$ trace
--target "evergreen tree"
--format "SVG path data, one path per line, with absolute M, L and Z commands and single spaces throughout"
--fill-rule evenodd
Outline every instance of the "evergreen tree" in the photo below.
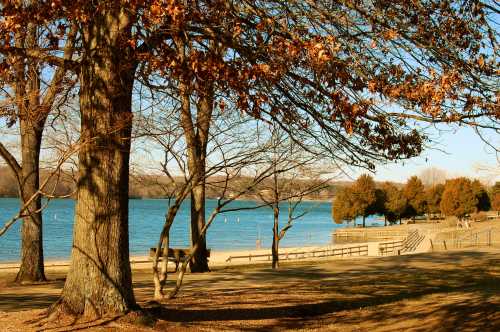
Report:
M 486 190 L 479 180 L 476 179 L 472 181 L 471 185 L 477 199 L 477 211 L 489 211 L 491 208 L 491 201 L 487 191 Z
M 405 211 L 405 215 L 412 218 L 414 220 L 415 216 L 423 214 L 426 210 L 426 204 L 425 189 L 423 184 L 421 180 L 416 176 L 412 176 L 407 182 L 403 190 L 403 194 L 407 200 L 408 204 L 407 210 Z
M 500 211 L 500 182 L 496 182 L 491 191 L 491 201 L 492 209 L 498 211 Z
M 354 214 L 357 216 L 361 216 L 363 220 L 363 227 L 367 226 L 366 225 L 365 220 L 368 215 L 373 214 L 374 209 L 374 205 L 377 199 L 376 194 L 376 190 L 374 181 L 372 177 L 368 175 L 364 174 L 357 179 L 352 187 L 353 196 L 353 202 Z
M 353 198 L 354 198 L 352 190 L 350 187 L 346 187 L 339 190 L 335 197 L 333 201 L 332 208 L 332 217 L 335 223 L 340 224 L 344 221 L 349 221 L 354 220 L 356 216 L 354 212 L 353 205 L 354 207 Z
M 401 219 L 408 207 L 408 203 L 406 198 L 403 194 L 402 190 L 398 189 L 393 183 L 385 182 L 382 187 L 385 193 L 386 200 L 384 205 L 387 219 L 392 223 L 397 221 Z
M 469 179 L 462 177 L 446 181 L 445 187 L 440 205 L 442 213 L 448 216 L 455 216 L 460 219 L 464 218 L 466 215 L 477 211 L 478 200 L 473 188 L 472 183 Z
M 442 184 L 438 184 L 428 188 L 425 193 L 427 206 L 427 212 L 430 214 L 440 214 L 441 212 L 440 204 L 442 197 L 442 196 L 444 189 L 444 185 Z

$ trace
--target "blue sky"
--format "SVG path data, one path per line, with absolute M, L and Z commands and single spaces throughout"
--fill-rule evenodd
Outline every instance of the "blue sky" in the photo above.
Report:
M 394 163 L 378 167 L 374 177 L 378 180 L 384 181 L 386 180 L 390 181 L 405 182 L 407 178 L 413 175 L 417 175 L 427 168 L 434 167 L 447 171 L 449 177 L 463 176 L 474 177 L 490 181 L 500 181 L 500 165 L 496 155 L 491 147 L 490 147 L 476 134 L 472 128 L 466 127 L 460 127 L 453 130 L 449 129 L 438 133 L 435 130 L 433 137 L 436 142 L 433 148 L 425 150 L 421 156 L 402 162 Z M 500 136 L 491 132 L 486 134 L 486 137 L 493 146 L 500 147 Z M 486 173 L 475 170 L 476 165 L 484 165 L 496 171 L 496 177 Z

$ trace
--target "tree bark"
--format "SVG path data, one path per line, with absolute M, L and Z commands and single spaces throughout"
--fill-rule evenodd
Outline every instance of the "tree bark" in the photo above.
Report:
M 70 269 L 58 305 L 76 315 L 95 317 L 124 313 L 137 307 L 132 288 L 131 268 L 129 258 L 128 214 L 129 161 L 132 118 L 131 107 L 131 99 L 136 63 L 129 55 L 130 50 L 124 44 L 131 37 L 131 23 L 128 12 L 117 6 L 110 9 L 102 9 L 92 17 L 92 21 L 83 28 L 83 54 L 80 79 L 81 140 L 83 145 L 79 153 L 79 176 L 77 186 L 77 199 Z
M 15 281 L 20 283 L 41 281 L 45 281 L 42 234 L 42 226 L 41 195 L 37 195 L 38 189 L 39 191 L 39 160 L 43 126 L 40 128 L 30 119 L 21 118 L 20 124 L 22 165 L 21 174 L 20 198 L 24 206 L 34 194 L 37 197 L 27 206 L 26 211 L 30 215 L 23 218 L 21 236 L 21 263 Z
M 18 112 L 21 143 L 21 169 L 13 169 L 19 180 L 19 195 L 23 207 L 35 194 L 36 196 L 25 209 L 29 216 L 23 218 L 21 233 L 21 263 L 15 281 L 21 283 L 30 282 L 45 281 L 43 253 L 42 228 L 41 195 L 37 195 L 39 188 L 39 161 L 43 129 L 48 113 L 40 104 L 40 73 L 36 60 L 30 59 L 25 62 L 21 57 L 16 60 L 15 69 L 16 82 L 15 87 L 15 96 Z M 32 24 L 28 24 L 26 35 L 16 34 L 16 46 L 28 48 L 37 47 L 37 28 Z
M 190 272 L 209 272 L 208 261 L 206 255 L 207 250 L 206 237 L 202 236 L 200 241 L 200 232 L 203 228 L 205 224 L 205 180 L 203 179 L 198 185 L 194 186 L 191 192 L 191 248 L 198 243 L 199 248 L 193 256 L 190 262 Z M 199 176 L 204 176 L 204 174 Z
M 206 272 L 210 271 L 208 266 L 206 238 L 204 235 L 200 237 L 201 232 L 205 225 L 205 211 L 206 161 L 207 147 L 209 135 L 210 124 L 212 117 L 213 107 L 214 89 L 213 84 L 209 84 L 200 92 L 200 99 L 197 106 L 196 123 L 194 125 L 191 113 L 189 88 L 185 84 L 181 83 L 179 88 L 182 101 L 181 118 L 181 122 L 186 139 L 188 152 L 188 167 L 192 180 L 196 184 L 192 187 L 191 194 L 191 248 L 198 244 L 198 249 L 189 262 L 191 272 Z

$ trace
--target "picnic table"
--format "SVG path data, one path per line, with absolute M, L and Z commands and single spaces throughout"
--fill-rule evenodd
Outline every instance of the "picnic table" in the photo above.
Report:
M 178 267 L 180 262 L 185 260 L 191 253 L 191 248 L 169 248 L 168 251 L 167 259 L 170 261 L 174 262 L 176 266 L 175 271 L 176 272 L 178 271 Z M 150 248 L 150 257 L 154 257 L 156 254 L 156 249 L 158 248 Z M 207 249 L 205 253 L 207 258 L 211 256 L 210 255 L 211 250 Z M 161 260 L 161 255 L 160 258 Z

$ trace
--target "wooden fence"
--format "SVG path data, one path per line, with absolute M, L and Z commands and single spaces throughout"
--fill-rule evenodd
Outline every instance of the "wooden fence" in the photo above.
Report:
M 373 241 L 377 241 L 398 238 L 403 239 L 408 236 L 408 230 L 404 229 L 392 230 L 385 230 L 363 229 L 338 229 L 333 233 L 334 243 L 345 243 L 351 241 L 366 242 Z
M 491 228 L 475 232 L 470 232 L 466 234 L 459 237 L 454 237 L 450 239 L 430 240 L 431 248 L 432 251 L 441 250 L 456 249 L 472 247 L 491 246 L 493 245 L 493 228 Z
M 399 241 L 386 242 L 380 243 L 379 246 L 379 254 L 383 256 L 391 255 L 395 254 L 399 254 L 404 245 L 404 240 L 397 240 Z
M 348 247 L 340 248 L 332 248 L 308 251 L 293 252 L 289 252 L 279 253 L 279 260 L 293 260 L 311 258 L 332 257 L 341 256 L 339 257 L 358 256 L 368 256 L 368 245 L 359 245 L 357 246 Z M 252 254 L 236 256 L 229 256 L 226 260 L 226 262 L 231 262 L 235 260 L 248 260 L 249 262 L 254 261 L 271 261 L 272 257 L 272 253 L 268 253 L 264 254 Z
M 383 256 L 388 255 L 392 255 L 396 254 L 398 255 L 402 253 L 415 251 L 418 246 L 423 240 L 425 237 L 424 235 L 419 233 L 418 230 L 414 230 L 407 234 L 409 235 L 403 240 L 399 240 L 390 242 L 383 242 L 379 244 L 379 254 Z

